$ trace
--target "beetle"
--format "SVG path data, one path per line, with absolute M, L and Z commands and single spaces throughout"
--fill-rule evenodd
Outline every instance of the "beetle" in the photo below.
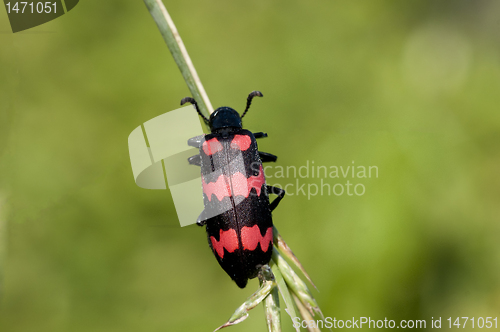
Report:
M 256 277 L 261 267 L 270 262 L 273 248 L 273 225 L 271 212 L 276 208 L 286 193 L 283 189 L 267 185 L 265 179 L 262 162 L 276 162 L 277 156 L 259 151 L 256 139 L 267 137 L 266 133 L 260 132 L 254 133 L 242 128 L 242 119 L 248 111 L 254 97 L 264 97 L 260 91 L 253 91 L 248 95 L 246 107 L 241 117 L 237 111 L 229 107 L 220 107 L 213 112 L 208 120 L 200 111 L 197 102 L 191 97 L 182 98 L 181 105 L 190 102 L 211 130 L 210 134 L 198 136 L 188 140 L 188 145 L 199 149 L 199 153 L 187 159 L 189 164 L 200 166 L 204 201 L 204 209 L 196 221 L 199 226 L 206 225 L 208 243 L 219 264 L 240 288 L 244 288 L 249 280 Z M 278 195 L 270 204 L 269 193 Z

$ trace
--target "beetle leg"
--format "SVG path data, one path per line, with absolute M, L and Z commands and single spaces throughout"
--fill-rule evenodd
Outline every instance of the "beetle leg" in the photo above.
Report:
M 258 152 L 262 162 L 276 162 L 277 158 L 275 155 L 259 151 L 260 152 Z
M 256 139 L 259 138 L 264 138 L 268 137 L 267 133 L 261 132 L 256 132 L 258 133 L 253 133 L 253 134 Z
M 203 143 L 205 135 L 201 135 L 189 139 L 188 141 L 188 145 L 196 148 L 200 148 Z
M 206 224 L 205 215 L 205 211 L 204 209 L 198 217 L 196 223 L 199 226 L 204 226 Z
M 267 185 L 267 188 L 268 194 L 271 193 L 276 194 L 277 196 L 270 205 L 270 210 L 273 211 L 278 205 L 285 195 L 285 190 L 275 187 Z
M 187 159 L 190 165 L 202 166 L 201 165 L 201 158 L 199 154 L 192 156 Z

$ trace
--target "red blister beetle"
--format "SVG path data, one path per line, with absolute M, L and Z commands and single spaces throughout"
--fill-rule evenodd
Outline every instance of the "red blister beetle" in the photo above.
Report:
M 246 108 L 241 116 L 231 107 L 221 107 L 215 110 L 208 119 L 201 113 L 195 100 L 189 96 L 181 100 L 181 105 L 190 102 L 210 128 L 211 133 L 189 139 L 188 144 L 199 149 L 199 154 L 188 158 L 189 164 L 201 167 L 202 186 L 205 207 L 196 223 L 201 226 L 205 225 L 209 244 L 220 265 L 241 289 L 246 286 L 248 279 L 255 278 L 261 266 L 270 263 L 273 247 L 273 225 L 271 212 L 275 209 L 286 193 L 283 189 L 266 185 L 262 162 L 276 162 L 277 156 L 258 151 L 257 138 L 267 137 L 267 133 L 253 133 L 242 128 L 242 119 L 247 112 L 254 97 L 263 95 L 258 91 L 254 91 L 248 95 Z M 270 204 L 269 193 L 273 193 L 278 196 Z

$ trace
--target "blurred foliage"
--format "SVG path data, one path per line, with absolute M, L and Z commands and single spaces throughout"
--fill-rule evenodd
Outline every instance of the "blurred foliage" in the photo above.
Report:
M 496 316 L 500 309 L 500 251 L 499 247 L 500 185 L 500 93 L 500 3 L 496 1 L 334 1 L 299 2 L 258 0 L 252 2 L 183 0 L 166 3 L 215 108 L 226 104 L 242 111 L 247 93 L 258 88 L 266 97 L 255 102 L 244 123 L 251 130 L 268 132 L 269 138 L 259 142 L 261 150 L 279 155 L 278 165 L 299 167 L 313 161 L 320 166 L 376 165 L 379 170 L 379 178 L 349 180 L 366 185 L 365 195 L 319 196 L 287 195 L 274 214 L 275 225 L 305 266 L 321 293 L 314 294 L 325 315 L 342 319 L 364 316 L 376 319 L 428 319 L 432 317 Z M 240 291 L 218 265 L 208 247 L 204 230 L 194 226 L 179 228 L 169 191 L 142 190 L 134 184 L 127 150 L 127 135 L 141 123 L 179 106 L 180 99 L 190 94 L 143 1 L 82 1 L 73 11 L 50 23 L 12 35 L 5 10 L 0 11 L 0 222 L 6 226 L 6 253 L 0 331 L 210 331 L 221 324 L 258 286 L 257 279 Z M 250 318 L 231 331 L 265 331 L 262 305 L 251 313 Z M 319 178 L 299 179 L 303 184 L 320 184 Z M 292 331 L 291 323 L 284 316 L 285 331 Z M 329 183 L 346 183 L 342 179 L 323 179 Z M 283 185 L 297 179 L 281 179 Z

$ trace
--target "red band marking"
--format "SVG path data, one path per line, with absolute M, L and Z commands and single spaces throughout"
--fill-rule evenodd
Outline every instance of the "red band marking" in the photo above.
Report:
M 248 194 L 245 196 L 247 197 L 250 192 L 251 188 L 255 188 L 258 196 L 260 196 L 261 190 L 262 185 L 265 184 L 265 180 L 263 167 L 261 164 L 259 167 L 259 174 L 256 176 L 251 176 L 247 179 L 248 185 Z
M 202 181 L 203 191 L 207 196 L 209 200 L 210 201 L 211 201 L 212 193 L 216 195 L 219 201 L 220 201 L 225 197 L 229 197 L 231 192 L 230 187 L 226 178 L 222 173 L 215 182 L 206 183 L 204 178 L 202 176 Z
M 209 140 L 204 142 L 203 143 L 202 147 L 205 154 L 209 156 L 215 153 L 223 150 L 223 146 L 222 145 L 217 139 L 218 138 L 213 138 Z
M 251 144 L 251 140 L 249 136 L 245 135 L 235 135 L 231 143 L 230 147 L 234 149 L 238 149 L 242 151 L 243 151 L 247 150 L 250 146 Z
M 260 196 L 262 186 L 265 182 L 263 167 L 260 164 L 258 176 L 251 176 L 247 178 L 239 172 L 236 173 L 231 176 L 232 191 L 226 176 L 220 175 L 215 182 L 206 183 L 204 178 L 202 176 L 202 181 L 203 191 L 207 196 L 210 202 L 212 194 L 215 194 L 220 202 L 225 197 L 242 195 L 246 198 L 248 197 L 252 188 L 255 188 L 258 196 Z
M 261 249 L 266 253 L 270 245 L 272 246 L 273 238 L 273 228 L 271 227 L 268 228 L 264 236 L 261 235 L 260 229 L 258 225 L 254 225 L 253 227 L 243 227 L 241 231 L 241 237 L 243 248 L 251 251 L 255 250 L 258 244 L 260 243 Z
M 265 184 L 265 180 L 264 173 L 262 165 L 259 165 L 259 174 L 256 176 L 251 176 L 248 178 L 246 178 L 239 172 L 233 175 L 231 179 L 232 180 L 233 194 L 235 196 L 241 195 L 247 198 L 250 193 L 252 188 L 255 188 L 258 197 L 261 195 L 261 189 L 263 184 Z
M 224 248 L 230 253 L 234 252 L 238 247 L 238 240 L 236 232 L 233 228 L 226 231 L 220 230 L 220 239 L 218 242 L 213 235 L 210 238 L 212 246 L 217 253 L 220 258 L 222 259 L 224 255 Z

